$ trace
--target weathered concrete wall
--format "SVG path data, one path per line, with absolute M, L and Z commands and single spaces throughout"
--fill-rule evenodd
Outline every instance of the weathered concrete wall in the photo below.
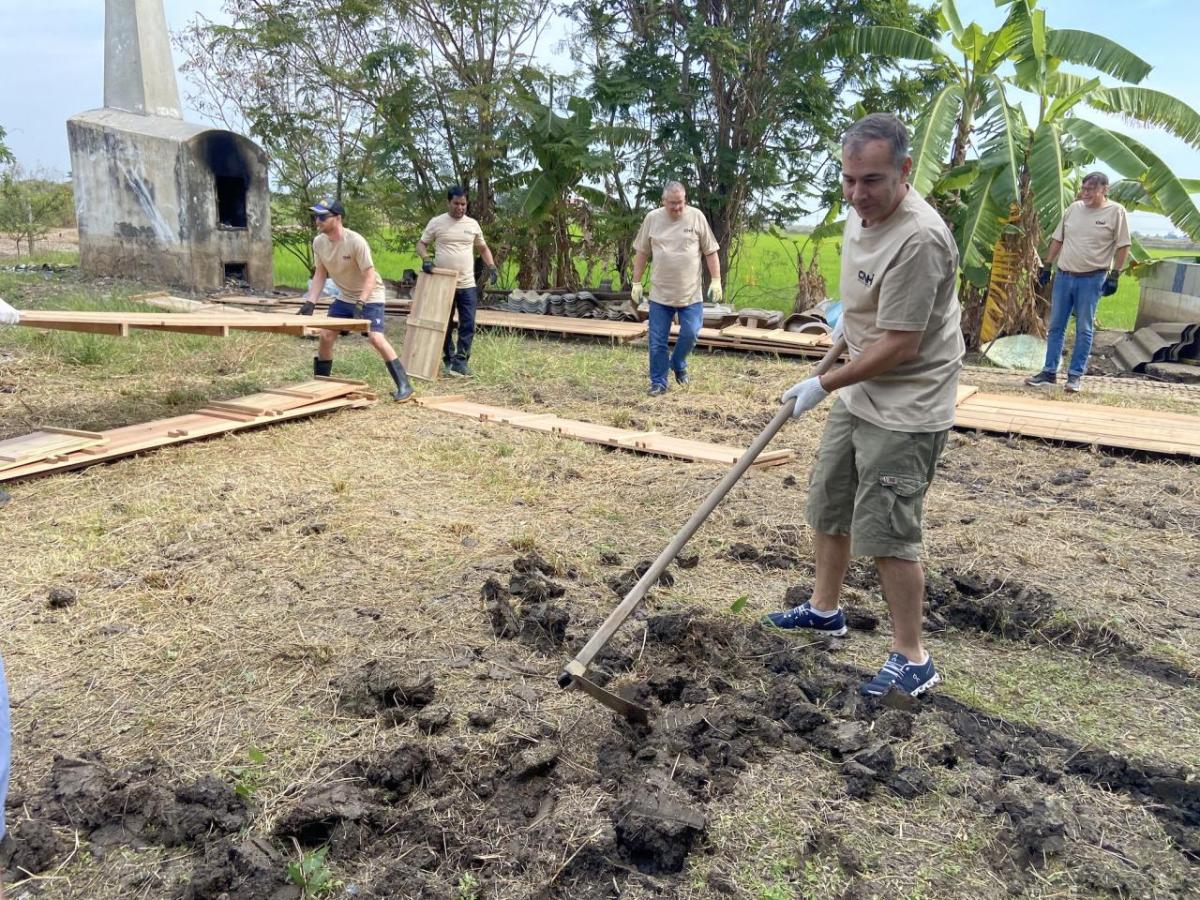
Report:
M 81 114 L 68 121 L 82 268 L 87 274 L 133 277 L 201 292 L 222 289 L 228 266 L 245 266 L 244 278 L 255 291 L 274 287 L 266 156 L 255 144 L 238 135 L 170 119 L 103 109 Z
M 105 56 L 104 107 L 157 116 L 182 118 L 180 101 L 162 0 L 105 0 Z
M 1179 323 L 1200 322 L 1200 263 L 1180 262 L 1165 260 L 1154 264 L 1150 273 L 1140 279 L 1140 296 L 1135 330 L 1157 323 Z

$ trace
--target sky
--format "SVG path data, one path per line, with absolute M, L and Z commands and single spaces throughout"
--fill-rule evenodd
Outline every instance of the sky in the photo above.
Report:
M 64 176 L 70 171 L 65 122 L 70 115 L 103 105 L 103 0 L 0 0 L 0 34 L 6 53 L 4 85 L 0 92 L 0 126 L 8 131 L 7 143 L 24 167 Z M 1200 111 L 1200 80 L 1194 77 L 1200 21 L 1200 4 L 1195 0 L 1041 0 L 1050 27 L 1090 30 L 1117 40 L 1155 67 L 1142 85 L 1169 93 Z M 1181 177 L 1200 178 L 1200 151 L 1160 131 L 1140 129 L 1132 133 L 1166 161 Z M 220 21 L 225 0 L 163 0 L 169 27 L 178 31 L 199 13 Z M 986 30 L 996 27 L 1002 17 L 992 0 L 957 0 L 962 22 L 978 21 Z M 1131 223 L 1136 230 L 1152 233 L 1169 231 L 1167 220 L 1135 213 Z M 1130 125 L 1089 110 L 1085 115 L 1098 124 L 1131 131 Z M 549 58 L 554 48 L 545 40 L 543 50 Z M 185 109 L 185 118 L 202 121 L 195 113 Z M 180 92 L 185 98 L 188 90 L 181 77 Z

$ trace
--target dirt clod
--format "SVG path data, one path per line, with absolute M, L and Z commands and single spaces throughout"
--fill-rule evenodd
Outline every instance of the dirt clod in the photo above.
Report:
M 47 605 L 53 609 L 63 609 L 74 605 L 78 600 L 78 593 L 73 589 L 59 586 L 51 588 L 48 593 L 48 598 Z
M 553 744 L 544 742 L 533 747 L 520 751 L 513 759 L 510 772 L 513 778 L 518 780 L 545 773 L 556 764 L 560 754 L 560 748 Z

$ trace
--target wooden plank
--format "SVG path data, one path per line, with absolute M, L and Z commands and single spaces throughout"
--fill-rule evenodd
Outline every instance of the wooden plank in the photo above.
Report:
M 1022 435 L 1078 443 L 1142 450 L 1159 453 L 1200 457 L 1200 417 L 1073 402 L 1057 401 L 1011 395 L 974 393 L 956 408 L 956 427 Z
M 962 403 L 968 398 L 978 392 L 978 386 L 964 385 L 960 383 L 957 387 L 956 400 L 956 406 Z
M 433 274 L 419 273 L 413 293 L 413 299 L 406 324 L 406 330 L 401 352 L 401 361 L 410 376 L 432 381 L 439 377 L 444 342 L 450 319 L 457 282 L 457 273 L 444 269 L 434 269 Z
M 103 434 L 92 432 L 73 431 L 46 427 L 34 431 L 29 434 L 0 441 L 0 469 L 5 469 L 30 463 L 40 459 L 56 456 L 86 447 L 103 444 L 106 440 Z
M 476 326 L 569 335 L 604 338 L 617 342 L 624 342 L 643 337 L 648 333 L 648 324 L 557 316 L 504 312 L 492 310 L 478 310 L 476 317 Z
M 272 332 L 299 335 L 304 328 L 333 329 L 364 332 L 369 329 L 370 321 L 312 316 L 289 316 L 266 314 L 177 313 L 169 314 L 116 311 L 112 312 L 44 310 L 22 312 L 21 325 L 28 327 L 128 336 L 130 329 L 144 329 L 225 336 L 230 329 Z
M 345 395 L 368 388 L 367 382 L 332 379 L 313 380 L 282 389 L 271 389 L 231 400 L 209 403 L 212 408 L 255 415 L 272 415 L 310 403 Z
M 358 391 L 353 385 L 347 384 L 346 395 L 310 403 L 267 416 L 251 416 L 214 410 L 207 410 L 101 432 L 104 443 L 61 454 L 52 459 L 36 461 L 6 469 L 0 469 L 0 482 L 86 467 L 98 463 L 176 443 L 347 408 L 359 408 L 376 403 L 376 396 Z
M 733 465 L 744 451 L 740 448 L 675 438 L 655 432 L 635 431 L 562 418 L 553 414 L 531 413 L 472 402 L 457 395 L 451 397 L 417 398 L 420 406 L 481 421 L 508 424 L 521 428 L 639 452 L 693 461 L 709 462 Z M 760 454 L 753 465 L 762 467 L 779 464 L 793 458 L 795 452 L 787 448 Z

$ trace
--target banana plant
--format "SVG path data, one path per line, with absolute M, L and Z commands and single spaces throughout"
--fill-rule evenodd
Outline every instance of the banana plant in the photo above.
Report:
M 1123 177 L 1110 194 L 1115 201 L 1163 214 L 1192 239 L 1200 240 L 1200 211 L 1189 194 L 1189 186 L 1143 144 L 1085 118 L 1087 108 L 1165 130 L 1200 149 L 1200 114 L 1175 97 L 1139 85 L 1151 70 L 1150 64 L 1109 38 L 1086 31 L 1050 28 L 1037 0 L 996 0 L 1006 13 L 1001 27 L 987 33 L 977 23 L 962 24 L 954 0 L 941 0 L 942 42 L 899 28 L 866 27 L 848 38 L 850 51 L 892 55 L 937 68 L 950 83 L 934 99 L 914 128 L 912 184 L 924 196 L 931 196 L 953 221 L 965 281 L 980 288 L 988 282 L 993 250 L 1006 232 L 1026 246 L 1021 258 L 1034 258 L 1045 246 L 1074 196 L 1073 180 L 1079 167 L 1101 161 Z M 1014 303 L 1036 304 L 1034 279 L 1028 276 L 1012 295 Z M 1018 94 L 1032 95 L 1038 115 L 1027 117 Z M 1060 71 L 1063 64 L 1086 67 L 1098 74 L 1087 76 Z M 1123 83 L 1106 86 L 1104 75 Z

